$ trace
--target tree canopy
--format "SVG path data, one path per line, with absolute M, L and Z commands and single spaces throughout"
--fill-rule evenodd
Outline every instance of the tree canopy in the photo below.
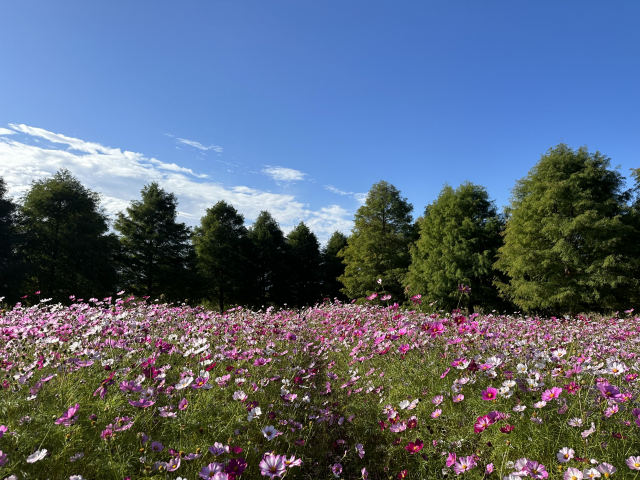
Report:
M 114 227 L 120 234 L 120 238 L 123 248 L 123 257 L 121 263 L 122 274 L 127 290 L 137 295 L 156 296 L 164 295 L 168 299 L 173 300 L 184 299 L 192 293 L 191 287 L 195 276 L 195 251 L 190 242 L 191 233 L 186 224 L 177 222 L 177 201 L 174 194 L 166 192 L 154 182 L 141 189 L 142 200 L 134 200 L 126 210 L 127 214 L 119 211 Z
M 401 197 L 400 192 L 397 188 L 383 180 L 372 186 L 366 197 L 365 204 L 358 209 L 355 215 L 352 232 L 340 254 L 344 258 L 345 270 L 340 279 L 344 286 L 342 292 L 351 298 L 361 298 L 381 288 L 377 283 L 378 279 L 382 280 L 384 291 L 392 295 L 396 301 L 400 300 L 403 293 L 402 283 L 411 259 L 409 254 L 408 245 L 413 240 L 415 231 L 411 215 L 413 207 L 405 198 Z
M 113 259 L 118 247 L 117 238 L 108 232 L 108 219 L 100 205 L 99 194 L 86 188 L 67 170 L 63 169 L 50 178 L 34 181 L 22 199 L 21 218 L 21 228 L 26 236 L 19 249 L 28 265 L 28 276 L 25 287 L 28 291 L 40 290 L 42 294 L 55 300 L 62 300 L 73 294 L 77 296 L 95 296 L 113 293 L 116 287 L 117 275 Z
M 426 207 L 424 216 L 419 223 L 420 237 L 411 249 L 412 262 L 405 283 L 409 288 L 410 295 L 420 294 L 428 302 L 438 301 L 438 308 L 449 310 L 455 308 L 461 297 L 456 287 L 461 284 L 471 287 L 471 293 L 465 297 L 466 305 L 472 312 L 474 305 L 482 305 L 487 308 L 497 308 L 504 307 L 504 302 L 498 295 L 493 283 L 497 273 L 493 268 L 494 258 L 502 242 L 501 236 L 504 220 L 498 213 L 485 188 L 466 181 L 455 189 L 448 185 L 444 187 L 435 201 Z
M 598 152 L 589 153 L 585 146 L 575 151 L 562 143 L 545 153 L 524 179 L 519 180 L 513 190 L 504 237 L 504 245 L 499 249 L 498 260 L 495 266 L 510 278 L 506 281 L 496 283 L 500 291 L 522 309 L 569 313 L 612 310 L 628 306 L 629 292 L 637 287 L 636 270 L 637 260 L 633 257 L 634 229 L 628 204 L 630 193 L 624 190 L 624 179 L 619 172 L 610 169 L 610 160 Z
M 337 279 L 344 274 L 345 266 L 342 261 L 342 257 L 339 256 L 339 252 L 347 245 L 347 236 L 336 230 L 330 238 L 325 246 L 322 250 L 322 270 L 323 274 L 322 287 L 322 297 L 328 298 L 332 301 L 336 298 L 343 301 L 349 299 L 340 291 L 343 287 L 342 283 Z
M 280 305 L 287 301 L 286 266 L 288 246 L 284 234 L 279 225 L 269 212 L 263 210 L 249 230 L 248 236 L 252 243 L 253 249 L 251 257 L 251 266 L 255 284 L 253 299 L 251 302 L 257 306 Z
M 201 220 L 200 226 L 196 227 L 194 231 L 193 240 L 198 258 L 198 264 L 203 276 L 203 280 L 206 296 L 217 299 L 219 310 L 223 311 L 227 304 L 242 302 L 243 297 L 250 286 L 247 281 L 250 274 L 247 255 L 249 255 L 247 230 L 244 224 L 244 217 L 232 206 L 224 201 L 220 201 L 206 211 L 206 215 Z
M 10 198 L 6 195 L 8 191 L 5 180 L 0 176 L 0 297 L 5 297 L 5 301 L 10 302 L 16 301 L 20 294 L 24 272 L 24 264 L 17 252 L 21 239 L 18 221 L 18 205 Z
M 289 304 L 300 307 L 313 305 L 321 300 L 320 295 L 322 275 L 321 268 L 322 260 L 319 241 L 314 233 L 301 221 L 287 236 L 289 263 L 289 268 L 287 274 L 287 281 L 289 285 Z

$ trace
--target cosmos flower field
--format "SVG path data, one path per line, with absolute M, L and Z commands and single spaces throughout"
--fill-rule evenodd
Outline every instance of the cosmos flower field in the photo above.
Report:
M 69 307 L 42 302 L 32 307 L 18 306 L 0 315 L 0 479 L 258 479 L 262 478 L 423 479 L 532 479 L 636 478 L 640 470 L 640 319 L 628 312 L 623 318 L 569 319 L 411 312 L 400 307 L 330 303 L 303 310 L 250 311 L 239 307 L 223 315 L 197 307 L 152 303 L 121 295 L 116 298 L 77 300 Z

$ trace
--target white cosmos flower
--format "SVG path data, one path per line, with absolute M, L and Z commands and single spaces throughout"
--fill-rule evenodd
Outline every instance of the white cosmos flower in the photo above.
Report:
M 259 417 L 261 414 L 262 413 L 260 407 L 255 407 L 250 410 L 248 414 L 248 420 L 249 422 L 253 420 L 255 418 Z
M 266 426 L 261 430 L 266 439 L 270 441 L 271 440 L 277 436 L 279 432 L 272 426 Z
M 180 390 L 185 388 L 189 386 L 193 381 L 193 377 L 189 376 L 182 378 L 175 386 L 175 390 Z
M 27 463 L 34 463 L 44 458 L 48 452 L 46 449 L 42 449 L 35 452 L 26 458 Z

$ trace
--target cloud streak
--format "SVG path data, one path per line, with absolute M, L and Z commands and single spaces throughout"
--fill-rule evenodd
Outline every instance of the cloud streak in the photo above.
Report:
M 177 143 L 190 146 L 203 151 L 213 150 L 217 153 L 222 153 L 224 149 L 220 146 L 215 145 L 205 146 L 199 142 L 182 138 L 176 137 L 171 134 L 164 134 L 172 138 L 176 138 Z
M 349 196 L 357 200 L 360 204 L 364 204 L 366 199 L 367 193 L 362 193 L 348 192 L 337 188 L 332 185 L 324 185 L 323 187 L 327 190 L 333 193 L 343 196 Z
M 262 169 L 262 173 L 268 176 L 274 180 L 280 182 L 293 182 L 303 180 L 306 174 L 298 170 L 278 166 L 272 167 L 268 165 L 264 166 L 268 168 Z
M 30 126 L 10 124 L 11 132 L 23 133 L 33 140 L 47 140 L 52 146 L 42 141 L 34 145 L 20 141 L 13 135 L 3 134 L 0 138 L 0 173 L 6 181 L 10 194 L 19 196 L 29 188 L 32 180 L 50 176 L 62 168 L 67 168 L 87 187 L 102 194 L 102 205 L 110 216 L 128 207 L 130 202 L 140 198 L 140 191 L 145 184 L 156 181 L 166 190 L 175 193 L 179 202 L 179 218 L 190 226 L 197 225 L 205 210 L 221 200 L 227 201 L 240 211 L 248 221 L 253 221 L 262 210 L 268 210 L 278 221 L 286 233 L 301 221 L 305 221 L 322 241 L 326 241 L 333 231 L 338 230 L 348 234 L 352 226 L 352 214 L 338 205 L 329 205 L 315 211 L 292 195 L 271 193 L 247 186 L 225 186 L 208 180 L 208 176 L 173 163 L 166 163 L 139 153 L 109 147 Z M 306 174 L 292 169 L 283 169 L 277 179 L 291 181 L 303 179 Z

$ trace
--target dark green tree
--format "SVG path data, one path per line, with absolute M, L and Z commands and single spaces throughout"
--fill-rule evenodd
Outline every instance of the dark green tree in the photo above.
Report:
M 345 266 L 342 261 L 342 257 L 339 256 L 339 252 L 347 245 L 347 236 L 336 230 L 330 238 L 326 245 L 322 250 L 322 273 L 323 277 L 322 284 L 322 297 L 328 298 L 332 301 L 336 298 L 339 300 L 344 301 L 349 298 L 340 291 L 343 287 L 342 283 L 337 279 L 344 274 Z
M 112 294 L 117 286 L 117 272 L 114 262 L 119 246 L 116 235 L 108 233 L 108 219 L 100 205 L 99 194 L 86 188 L 67 170 L 63 169 L 50 178 L 34 181 L 22 199 L 21 228 L 25 236 L 20 251 L 27 263 L 29 273 L 25 286 L 28 292 L 39 290 L 43 295 L 63 302 L 72 294 L 86 298 Z
M 288 254 L 287 282 L 289 283 L 289 296 L 287 303 L 299 307 L 312 305 L 321 300 L 320 288 L 322 277 L 321 265 L 322 259 L 319 242 L 316 235 L 301 221 L 287 236 Z
M 247 289 L 252 287 L 246 282 L 250 275 L 247 256 L 249 252 L 247 230 L 244 225 L 244 217 L 231 205 L 224 201 L 220 201 L 206 211 L 206 215 L 202 217 L 200 226 L 195 228 L 192 240 L 197 252 L 199 268 L 202 274 L 206 296 L 217 300 L 220 311 L 224 310 L 226 305 L 241 303 Z
M 195 248 L 190 243 L 191 231 L 185 224 L 177 222 L 177 200 L 174 194 L 166 192 L 154 182 L 141 189 L 142 200 L 132 201 L 125 214 L 119 211 L 114 226 L 119 233 L 123 249 L 121 267 L 125 288 L 131 293 L 141 296 L 145 295 L 153 297 L 163 295 L 165 299 L 175 301 L 194 297 L 195 293 L 193 286 L 197 284 Z
M 22 283 L 24 278 L 25 266 L 17 252 L 22 239 L 19 228 L 18 209 L 18 205 L 7 196 L 7 188 L 4 179 L 0 176 L 0 297 L 5 297 L 5 302 L 10 303 L 15 303 L 20 296 Z
M 495 267 L 508 275 L 508 281 L 496 283 L 503 294 L 524 310 L 572 314 L 591 311 L 607 312 L 628 306 L 629 292 L 637 288 L 637 260 L 632 257 L 635 230 L 629 205 L 630 192 L 624 190 L 624 179 L 619 172 L 610 169 L 610 159 L 597 152 L 590 154 L 585 146 L 575 151 L 562 143 L 547 152 L 523 179 L 519 180 L 513 190 L 504 237 L 504 244 L 500 249 Z
M 284 234 L 276 221 L 268 211 L 262 211 L 254 223 L 249 229 L 248 236 L 252 243 L 251 267 L 255 284 L 255 294 L 251 302 L 256 306 L 281 305 L 286 302 L 287 290 L 286 270 L 288 246 Z
M 504 225 L 504 219 L 498 213 L 485 188 L 466 181 L 456 189 L 448 185 L 444 187 L 435 201 L 426 207 L 424 216 L 419 223 L 420 237 L 411 248 L 412 263 L 405 281 L 411 295 L 422 294 L 423 301 L 430 302 L 438 301 L 438 307 L 449 311 L 456 307 L 461 297 L 457 289 L 458 285 L 463 284 L 471 287 L 471 293 L 463 298 L 471 312 L 475 304 L 489 309 L 506 307 L 505 302 L 499 297 L 497 289 L 493 284 L 499 273 L 492 268 L 498 248 L 502 245 L 501 231 Z
M 415 231 L 411 215 L 413 208 L 394 186 L 383 180 L 373 185 L 366 198 L 365 204 L 358 209 L 355 215 L 354 226 L 346 247 L 342 249 L 340 255 L 344 258 L 345 272 L 339 279 L 345 287 L 341 291 L 351 298 L 361 298 L 375 291 L 384 291 L 392 295 L 395 301 L 399 301 L 403 295 L 403 281 L 410 263 L 408 245 L 414 239 Z M 378 279 L 382 279 L 382 287 L 376 283 Z

